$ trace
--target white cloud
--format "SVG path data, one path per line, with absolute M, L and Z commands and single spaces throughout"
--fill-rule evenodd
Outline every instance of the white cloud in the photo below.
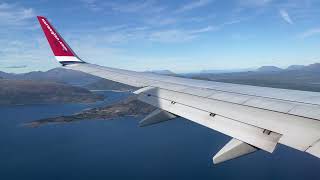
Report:
M 122 25 L 108 26 L 101 27 L 100 30 L 107 32 L 112 32 L 122 30 L 128 27 L 126 26 L 128 25 L 123 24 Z
M 219 29 L 222 27 L 210 26 L 206 26 L 202 28 L 189 29 L 179 28 L 173 28 L 163 27 L 151 28 L 141 26 L 143 27 L 127 27 L 114 31 L 106 31 L 103 29 L 109 30 L 109 29 L 113 30 L 113 27 L 108 28 L 108 27 L 101 28 L 101 30 L 85 35 L 78 34 L 78 35 L 71 34 L 67 35 L 78 42 L 80 37 L 82 42 L 89 42 L 94 43 L 98 46 L 104 45 L 108 46 L 117 45 L 122 45 L 127 44 L 131 42 L 135 43 L 136 42 L 141 42 L 148 43 L 152 42 L 171 43 L 176 43 L 188 41 L 198 38 L 201 34 L 211 32 Z
M 0 69 L 9 72 L 28 72 L 32 70 L 47 70 L 58 66 L 58 64 L 55 60 L 46 41 L 42 35 L 37 36 L 33 36 L 25 40 L 14 40 L 10 38 L 6 39 L 1 39 L 0 42 L 0 64 L 7 67 L 14 66 L 22 66 L 28 64 L 28 66 L 24 68 L 19 69 L 15 68 L 10 68 L 0 67 Z
M 184 5 L 177 10 L 176 12 L 179 13 L 191 10 L 202 7 L 206 5 L 207 5 L 213 1 L 211 0 L 197 0 L 193 1 Z
M 315 29 L 311 29 L 304 32 L 299 35 L 299 37 L 304 39 L 305 38 L 306 38 L 316 35 L 320 34 L 320 28 L 313 28 Z
M 16 26 L 25 25 L 27 20 L 30 20 L 31 18 L 35 18 L 35 13 L 33 9 L 31 8 L 27 8 L 21 7 L 15 4 L 1 3 L 0 4 L 0 26 Z
M 198 37 L 200 34 L 205 33 L 212 31 L 217 30 L 217 28 L 210 26 L 207 27 L 198 29 L 187 30 L 177 29 L 165 30 L 153 32 L 149 35 L 149 40 L 157 42 L 172 43 L 176 43 L 189 41 L 194 39 Z
M 145 17 L 143 21 L 145 23 L 149 25 L 156 26 L 165 26 L 179 23 L 180 19 L 178 17 L 174 17 L 172 16 L 168 17 L 161 15 L 157 15 L 159 16 L 153 16 Z
M 81 2 L 83 2 L 87 8 L 88 8 L 93 11 L 103 10 L 102 9 L 99 5 L 98 5 L 96 0 L 81 0 Z
M 217 30 L 219 29 L 219 27 L 209 26 L 206 27 L 198 29 L 193 30 L 189 31 L 194 34 L 197 33 L 204 33 Z
M 138 26 L 120 25 L 103 27 L 98 29 L 85 31 L 83 35 L 78 35 L 71 39 L 79 39 L 79 37 L 87 37 L 86 40 L 82 40 L 85 42 L 90 42 L 94 40 L 98 42 L 99 40 L 99 44 L 118 45 L 130 43 L 139 41 L 148 43 L 149 42 L 174 43 L 179 43 L 193 40 L 198 38 L 202 35 L 210 32 L 217 31 L 224 28 L 241 22 L 247 19 L 235 19 L 228 21 L 224 22 L 218 25 L 205 25 L 201 28 L 186 28 L 183 26 L 172 26 L 174 27 L 166 26 L 150 26 L 152 23 L 148 22 L 150 25 L 144 26 Z M 70 34 L 69 37 L 75 36 L 74 34 Z M 89 34 L 86 32 L 92 32 Z M 158 21 L 154 21 L 155 23 Z
M 156 0 L 140 0 L 140 1 L 124 3 L 106 2 L 105 2 L 99 5 L 103 7 L 109 7 L 114 11 L 116 11 L 124 13 L 159 13 L 166 9 L 165 8 L 159 5 L 158 5 Z
M 196 36 L 196 35 L 187 31 L 180 30 L 176 29 L 172 29 L 174 30 L 166 30 L 154 32 L 151 34 L 149 39 L 152 41 L 161 42 L 166 42 L 164 43 L 173 42 L 183 42 L 191 40 L 195 38 Z
M 282 19 L 288 23 L 291 24 L 293 24 L 293 22 L 290 16 L 286 10 L 285 9 L 281 9 L 280 11 L 279 9 L 279 13 Z
M 39 44 L 33 30 L 37 29 L 35 25 L 37 23 L 35 18 L 36 16 L 34 9 L 25 7 L 15 3 L 14 4 L 8 3 L 0 3 L 0 60 L 1 68 L 12 72 L 19 71 L 29 71 L 36 68 L 41 66 L 41 62 L 45 59 L 43 55 L 45 51 L 39 51 Z M 3 68 L 6 67 L 16 67 L 24 65 L 26 62 L 31 62 L 29 66 L 21 69 L 13 70 L 16 68 Z M 42 67 L 50 67 L 43 62 Z M 27 34 L 27 36 L 22 36 L 23 34 Z
M 242 6 L 249 7 L 264 6 L 272 2 L 274 0 L 239 0 L 240 5 Z

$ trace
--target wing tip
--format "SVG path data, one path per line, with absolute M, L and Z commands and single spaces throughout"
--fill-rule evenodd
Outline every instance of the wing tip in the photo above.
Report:
M 37 18 L 42 29 L 46 37 L 55 57 L 58 62 L 64 66 L 70 64 L 85 63 L 84 61 L 80 59 L 67 43 L 66 43 L 62 37 L 50 23 L 45 16 L 38 15 Z
M 43 19 L 48 19 L 46 17 L 41 15 L 38 15 L 36 16 L 38 20 Z

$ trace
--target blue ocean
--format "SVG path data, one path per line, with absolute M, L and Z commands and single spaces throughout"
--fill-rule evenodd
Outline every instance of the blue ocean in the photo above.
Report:
M 212 157 L 231 138 L 181 118 L 176 120 L 144 128 L 138 127 L 139 118 L 122 118 L 110 120 L 90 120 L 67 124 L 57 124 L 43 126 L 36 128 L 23 127 L 23 123 L 38 119 L 63 115 L 69 115 L 91 107 L 99 106 L 113 102 L 125 97 L 126 93 L 106 92 L 106 101 L 93 104 L 71 104 L 4 106 L 0 107 L 0 180 L 56 180 L 113 179 L 193 179 L 215 179 L 219 180 L 228 179 L 245 179 L 273 180 L 277 179 L 282 180 L 319 179 L 320 160 L 309 155 L 280 145 L 273 154 L 261 151 L 236 160 L 216 165 L 212 165 Z

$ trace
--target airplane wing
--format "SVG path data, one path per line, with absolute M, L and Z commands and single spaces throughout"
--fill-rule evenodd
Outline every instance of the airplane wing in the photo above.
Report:
M 57 60 L 62 64 L 64 68 L 83 72 L 114 81 L 141 88 L 134 92 L 137 96 L 139 100 L 159 108 L 139 122 L 141 126 L 145 126 L 173 119 L 177 117 L 182 117 L 189 120 L 232 137 L 232 138 L 213 158 L 213 163 L 219 163 L 251 153 L 261 149 L 262 150 L 272 153 L 279 143 L 310 154 L 320 158 L 320 93 L 263 87 L 198 80 L 140 72 L 104 67 L 88 63 L 80 59 L 72 50 L 45 17 L 38 16 L 39 22 Z

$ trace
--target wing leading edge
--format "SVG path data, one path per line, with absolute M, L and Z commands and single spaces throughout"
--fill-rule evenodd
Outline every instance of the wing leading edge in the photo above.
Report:
M 141 88 L 134 93 L 138 95 L 139 100 L 159 108 L 141 121 L 140 125 L 145 126 L 173 119 L 178 116 L 182 117 L 232 137 L 233 139 L 213 157 L 213 163 L 219 163 L 251 153 L 261 149 L 271 153 L 274 151 L 278 143 L 306 152 L 320 158 L 320 93 L 260 87 L 196 80 L 124 70 L 100 66 L 86 63 L 79 58 L 48 21 L 45 17 L 38 16 L 39 22 L 43 30 L 51 48 L 56 58 L 65 68 L 80 71 L 97 76 L 118 82 Z

